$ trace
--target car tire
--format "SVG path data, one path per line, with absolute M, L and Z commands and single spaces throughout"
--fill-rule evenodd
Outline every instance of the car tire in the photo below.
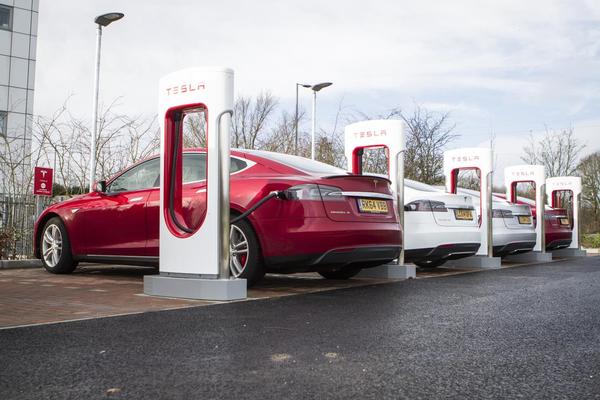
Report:
M 439 259 L 437 260 L 432 260 L 416 261 L 412 262 L 417 266 L 423 268 L 434 268 L 438 267 L 442 265 L 447 261 L 443 259 Z
M 45 269 L 49 272 L 57 274 L 67 274 L 74 271 L 78 263 L 73 258 L 70 243 L 66 229 L 61 219 L 57 217 L 53 217 L 48 220 L 44 226 L 40 236 L 39 249 L 40 256 Z
M 247 279 L 247 287 L 251 287 L 263 278 L 266 271 L 263 263 L 258 240 L 250 224 L 245 220 L 241 220 L 231 224 L 230 230 L 230 272 L 233 277 Z
M 347 267 L 339 270 L 329 271 L 319 271 L 318 273 L 323 277 L 327 279 L 331 279 L 342 280 L 349 279 L 357 275 L 362 269 L 361 267 Z

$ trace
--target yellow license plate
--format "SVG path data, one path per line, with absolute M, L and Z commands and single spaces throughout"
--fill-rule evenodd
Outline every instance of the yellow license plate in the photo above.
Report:
M 529 216 L 518 216 L 518 220 L 520 224 L 531 224 L 531 217 Z
M 455 209 L 454 212 L 455 218 L 458 220 L 472 220 L 473 218 L 472 210 L 464 209 Z
M 570 225 L 570 222 L 568 218 L 560 218 L 559 221 L 560 221 L 560 225 L 566 225 L 564 226 Z
M 358 205 L 359 211 L 363 213 L 384 214 L 388 213 L 388 207 L 387 202 L 382 200 L 364 199 L 358 199 Z

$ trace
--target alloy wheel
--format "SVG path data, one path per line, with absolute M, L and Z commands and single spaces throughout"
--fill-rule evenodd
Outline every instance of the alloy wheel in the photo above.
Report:
M 42 240 L 42 255 L 45 262 L 48 267 L 53 268 L 59 263 L 61 257 L 63 241 L 61 232 L 58 226 L 54 224 L 50 224 L 44 232 Z
M 249 251 L 248 243 L 248 239 L 242 230 L 237 226 L 232 224 L 230 227 L 230 270 L 232 275 L 237 278 L 242 274 L 247 264 Z

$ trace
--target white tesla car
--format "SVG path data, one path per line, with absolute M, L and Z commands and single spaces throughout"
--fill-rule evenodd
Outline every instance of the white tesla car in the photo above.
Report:
M 477 213 L 469 196 L 445 193 L 444 191 L 422 183 L 405 179 L 404 207 L 405 211 L 404 231 L 405 261 L 412 262 L 417 266 L 429 268 L 440 266 L 448 260 L 457 259 L 474 255 L 480 247 L 480 236 Z
M 521 253 L 531 251 L 535 245 L 536 241 L 536 235 L 530 206 L 523 204 L 515 204 L 507 201 L 496 196 L 492 196 L 493 238 L 493 255 L 497 257 L 503 257 Z M 474 203 L 480 203 L 480 192 L 472 190 L 458 188 L 458 194 L 464 194 L 472 197 Z

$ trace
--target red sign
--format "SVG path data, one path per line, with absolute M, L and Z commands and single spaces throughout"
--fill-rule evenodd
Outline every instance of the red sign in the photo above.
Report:
M 33 193 L 36 195 L 48 196 L 52 196 L 53 174 L 53 169 L 50 168 L 36 167 L 34 169 L 34 189 Z

